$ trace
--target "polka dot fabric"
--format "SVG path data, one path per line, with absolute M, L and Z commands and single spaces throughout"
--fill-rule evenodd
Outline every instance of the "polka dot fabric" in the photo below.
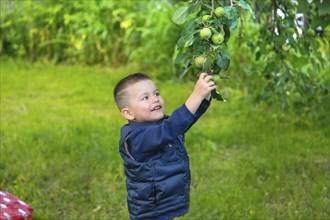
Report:
M 33 208 L 27 204 L 16 197 L 7 192 L 1 191 L 0 192 L 0 220 L 32 220 Z

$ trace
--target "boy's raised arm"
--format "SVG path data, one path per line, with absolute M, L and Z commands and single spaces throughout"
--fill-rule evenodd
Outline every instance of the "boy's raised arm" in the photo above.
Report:
M 212 90 L 216 89 L 216 85 L 214 81 L 212 81 L 212 76 L 207 74 L 208 73 L 201 73 L 196 83 L 193 91 L 185 103 L 185 104 L 189 111 L 193 114 L 195 114 L 199 107 L 201 103 L 204 99 L 210 99 L 211 93 Z
M 131 147 L 131 153 L 137 161 L 144 161 L 148 156 L 164 146 L 164 144 L 170 141 L 174 138 L 181 134 L 184 134 L 197 120 L 202 114 L 206 109 L 202 110 L 200 114 L 197 112 L 201 105 L 204 99 L 209 100 L 211 96 L 211 91 L 216 88 L 216 84 L 212 80 L 212 76 L 205 73 L 202 73 L 196 83 L 193 91 L 187 100 L 185 104 L 173 111 L 172 115 L 162 121 L 162 123 L 157 123 L 140 128 L 123 135 L 128 137 L 128 143 Z M 207 108 L 208 104 L 204 104 L 202 108 Z

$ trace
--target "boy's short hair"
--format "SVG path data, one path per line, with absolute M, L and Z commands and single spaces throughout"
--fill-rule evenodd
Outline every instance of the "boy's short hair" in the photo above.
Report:
M 121 110 L 128 105 L 128 101 L 127 92 L 123 91 L 126 89 L 131 85 L 132 85 L 140 81 L 147 80 L 151 80 L 151 79 L 147 74 L 143 73 L 134 73 L 130 75 L 129 75 L 122 79 L 118 82 L 114 89 L 114 98 L 119 110 Z

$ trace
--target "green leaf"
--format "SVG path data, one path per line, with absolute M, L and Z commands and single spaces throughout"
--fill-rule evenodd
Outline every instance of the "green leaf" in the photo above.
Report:
M 230 59 L 229 54 L 228 52 L 223 52 L 225 53 L 220 53 L 217 55 L 217 59 L 216 63 L 221 69 L 226 70 L 228 69 L 230 63 Z
M 179 7 L 174 13 L 172 17 L 172 21 L 177 24 L 180 25 L 186 22 L 186 20 L 188 16 L 188 7 L 186 6 L 181 6 L 183 7 Z
M 283 44 L 284 45 L 285 44 L 287 39 L 285 35 L 278 35 L 274 37 L 274 41 L 275 45 L 277 48 L 281 48 Z
M 241 1 L 237 4 L 242 8 L 245 9 L 247 9 L 253 17 L 255 20 L 255 13 L 254 12 L 248 3 L 244 0 L 239 0 Z
M 193 13 L 197 11 L 198 11 L 198 9 L 201 5 L 201 1 L 198 0 L 198 1 L 191 4 L 190 5 L 188 11 L 189 13 Z
M 236 19 L 234 20 L 230 20 L 230 27 L 235 34 L 237 29 L 238 24 L 238 20 Z
M 263 72 L 264 72 L 265 75 L 272 73 L 275 71 L 277 66 L 275 61 L 270 61 L 266 66 Z
M 224 42 L 227 43 L 230 37 L 230 30 L 227 25 L 223 25 L 223 29 L 225 33 L 224 38 Z
M 184 47 L 188 47 L 192 45 L 194 41 L 194 37 L 195 31 L 193 30 L 189 33 L 184 34 L 186 35 L 181 36 L 177 43 L 178 49 L 180 49 Z
M 179 78 L 182 79 L 190 69 L 192 67 L 190 66 L 184 66 L 186 67 L 182 67 L 179 73 Z
M 203 71 L 207 72 L 211 70 L 213 62 L 212 58 L 210 56 L 206 58 L 206 60 L 203 65 Z
M 193 18 L 191 19 L 186 23 L 184 28 L 181 32 L 181 36 L 186 35 L 190 33 L 195 32 L 195 33 L 199 31 L 196 31 L 196 27 L 195 18 Z
M 308 58 L 303 56 L 299 57 L 298 56 L 295 60 L 295 66 L 299 68 L 300 68 L 308 64 Z
M 184 63 L 188 60 L 186 59 L 190 59 L 191 57 L 191 53 L 181 53 L 183 54 L 179 54 L 175 60 L 174 62 L 175 64 Z
M 317 5 L 318 10 L 318 14 L 321 16 L 327 16 L 329 14 L 330 10 L 330 2 L 328 1 L 318 1 L 314 3 Z
M 224 10 L 226 14 L 228 19 L 232 19 L 237 20 L 235 19 L 239 18 L 239 15 L 236 8 L 234 7 L 229 6 L 225 6 L 224 9 Z
M 184 37 L 180 37 L 177 43 L 177 45 L 178 49 L 182 49 L 184 46 L 186 41 Z
M 194 41 L 194 35 L 190 35 L 188 39 L 184 45 L 184 47 L 188 47 L 192 45 Z
M 221 79 L 227 80 L 231 79 L 229 77 L 223 74 L 219 73 L 218 75 L 219 75 Z
M 309 4 L 307 0 L 301 0 L 299 1 L 298 2 L 298 12 L 303 13 L 301 12 L 305 12 L 309 10 Z
M 222 98 L 221 94 L 216 91 L 217 90 L 212 90 L 211 93 L 212 98 L 217 100 L 219 101 L 228 102 Z
M 52 39 L 41 43 L 40 45 L 39 43 L 39 48 L 42 48 L 49 45 L 54 45 L 59 44 L 70 45 L 72 44 L 68 41 L 63 39 Z

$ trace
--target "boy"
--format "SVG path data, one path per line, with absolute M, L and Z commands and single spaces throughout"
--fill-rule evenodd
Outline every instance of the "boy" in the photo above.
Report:
M 123 117 L 127 119 L 128 123 L 121 128 L 121 138 L 119 142 L 120 153 L 124 161 L 124 166 L 126 178 L 126 186 L 128 194 L 127 199 L 128 207 L 131 219 L 162 219 L 167 220 L 187 213 L 189 206 L 190 176 L 189 159 L 184 144 L 184 135 L 187 131 L 200 117 L 207 109 L 210 105 L 211 91 L 215 89 L 216 85 L 212 80 L 212 76 L 205 73 L 201 73 L 190 96 L 182 106 L 173 111 L 171 116 L 164 116 L 165 106 L 159 91 L 154 83 L 146 74 L 140 73 L 135 73 L 124 78 L 117 84 L 114 90 L 114 97 L 117 105 Z

